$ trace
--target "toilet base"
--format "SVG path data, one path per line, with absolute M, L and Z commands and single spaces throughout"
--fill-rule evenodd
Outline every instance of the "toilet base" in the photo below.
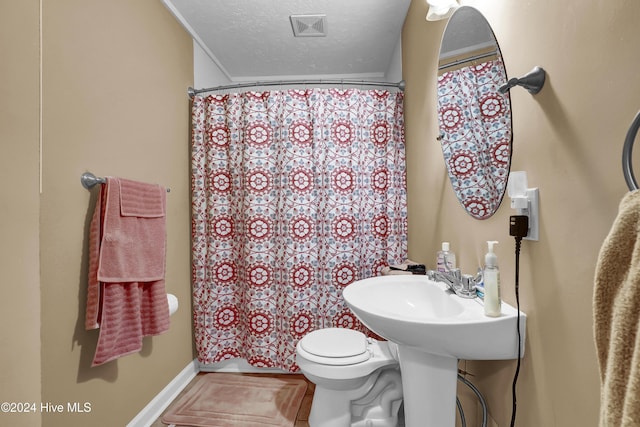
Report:
M 351 427 L 350 397 L 343 391 L 330 390 L 316 384 L 309 419 L 309 427 Z
M 366 395 L 361 398 L 356 400 L 351 403 L 351 427 L 397 427 L 398 423 L 398 413 L 403 401 L 403 392 L 401 379 L 401 375 L 399 369 L 386 369 L 381 371 L 373 387 Z
M 403 399 L 402 384 L 400 378 L 400 371 L 396 368 L 384 369 L 368 378 L 365 384 L 357 389 L 344 391 L 329 389 L 316 384 L 309 420 L 310 427 L 398 427 L 398 413 Z

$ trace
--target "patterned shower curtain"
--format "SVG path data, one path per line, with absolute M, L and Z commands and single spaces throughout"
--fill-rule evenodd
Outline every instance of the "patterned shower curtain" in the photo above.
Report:
M 505 71 L 500 59 L 497 59 L 445 72 L 438 77 L 438 106 L 442 148 L 451 183 L 462 204 L 474 218 L 483 219 L 490 217 L 500 204 L 508 178 L 512 132 L 511 128 L 509 95 L 498 93 L 497 88 L 507 81 Z
M 406 257 L 406 187 L 403 108 L 403 93 L 377 90 L 306 89 L 195 96 L 192 109 L 192 264 L 194 327 L 199 363 L 210 364 L 231 358 L 244 358 L 253 366 L 296 371 L 295 345 L 306 334 L 319 328 L 340 327 L 365 330 L 342 300 L 342 289 L 355 280 L 378 275 L 384 266 L 404 261 Z

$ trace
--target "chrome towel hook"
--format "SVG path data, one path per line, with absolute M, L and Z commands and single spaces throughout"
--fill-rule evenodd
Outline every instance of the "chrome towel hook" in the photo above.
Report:
M 505 93 L 515 86 L 522 86 L 533 95 L 537 94 L 543 88 L 546 78 L 546 71 L 537 65 L 533 70 L 520 78 L 512 78 L 504 85 L 499 88 L 498 91 L 503 94 Z

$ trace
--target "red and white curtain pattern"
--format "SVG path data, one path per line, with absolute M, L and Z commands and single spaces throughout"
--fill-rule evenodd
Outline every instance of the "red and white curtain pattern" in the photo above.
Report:
M 507 80 L 504 68 L 499 59 L 446 72 L 438 77 L 438 106 L 442 148 L 450 179 L 454 189 L 465 209 L 476 219 L 485 219 L 490 217 L 500 204 L 508 178 L 512 133 L 510 123 L 509 95 L 498 93 L 497 88 Z
M 195 338 L 200 364 L 210 364 L 232 358 L 245 358 L 251 365 L 296 371 L 295 346 L 304 335 L 318 328 L 341 327 L 365 330 L 342 300 L 342 289 L 355 280 L 377 275 L 384 266 L 406 259 L 406 185 L 403 106 L 403 94 L 377 90 L 306 89 L 195 96 L 192 109 L 192 199 L 193 299 Z

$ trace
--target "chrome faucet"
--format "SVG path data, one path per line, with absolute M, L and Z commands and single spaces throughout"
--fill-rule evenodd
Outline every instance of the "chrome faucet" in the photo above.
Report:
M 445 283 L 450 290 L 460 297 L 465 298 L 474 298 L 477 296 L 476 291 L 476 285 L 481 279 L 481 269 L 475 277 L 468 274 L 462 274 L 460 268 L 449 269 L 445 261 L 446 272 L 430 270 L 426 272 L 427 277 L 432 280 Z

